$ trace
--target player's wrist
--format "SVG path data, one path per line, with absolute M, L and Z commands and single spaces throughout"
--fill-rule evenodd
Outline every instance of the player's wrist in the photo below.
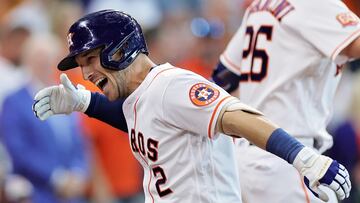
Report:
M 296 156 L 294 160 L 293 165 L 297 170 L 301 172 L 301 171 L 304 167 L 305 166 L 309 166 L 313 165 L 314 162 L 319 155 L 315 153 L 316 152 L 308 147 L 304 147 Z
M 302 144 L 293 137 L 287 133 L 287 132 L 280 128 L 274 130 L 270 136 L 267 142 L 266 146 L 266 150 L 271 153 L 287 161 L 288 163 L 293 164 L 294 161 L 296 157 L 299 153 L 304 147 L 304 145 Z
M 79 101 L 77 106 L 75 110 L 80 112 L 84 112 L 83 113 L 88 109 L 91 99 L 91 92 L 88 90 L 83 89 L 79 89 L 78 92 L 79 97 Z

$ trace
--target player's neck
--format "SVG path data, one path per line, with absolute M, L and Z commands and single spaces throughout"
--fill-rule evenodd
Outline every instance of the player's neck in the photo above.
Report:
M 156 66 L 156 64 L 155 63 L 151 61 L 151 59 L 144 54 L 139 54 L 139 55 L 134 61 L 131 65 L 131 71 L 129 81 L 130 79 L 130 84 L 131 92 L 133 92 L 142 82 L 150 71 L 152 67 Z

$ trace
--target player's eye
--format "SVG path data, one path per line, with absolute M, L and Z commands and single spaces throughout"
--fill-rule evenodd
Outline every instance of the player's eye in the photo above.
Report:
M 96 58 L 96 56 L 91 56 L 87 57 L 87 62 L 86 60 L 87 64 L 90 64 L 94 62 Z

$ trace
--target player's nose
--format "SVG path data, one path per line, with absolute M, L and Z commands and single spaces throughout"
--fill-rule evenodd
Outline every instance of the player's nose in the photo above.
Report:
M 81 66 L 82 75 L 84 80 L 90 80 L 92 73 L 91 69 L 89 68 L 91 67 L 85 66 Z

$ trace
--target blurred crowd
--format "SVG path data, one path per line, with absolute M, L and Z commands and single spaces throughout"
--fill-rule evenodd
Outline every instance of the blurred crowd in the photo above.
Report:
M 122 10 L 134 16 L 143 27 L 151 56 L 157 63 L 168 62 L 180 67 L 189 69 L 208 78 L 216 65 L 220 54 L 240 24 L 244 9 L 252 0 L 71 0 L 0 0 L 0 191 L 0 203 L 15 203 L 97 202 L 106 203 L 139 203 L 144 202 L 142 187 L 142 170 L 131 154 L 126 134 L 107 125 L 83 115 L 74 113 L 70 116 L 55 116 L 45 121 L 38 120 L 33 114 L 31 107 L 35 93 L 46 86 L 58 84 L 59 73 L 56 68 L 58 60 L 67 53 L 67 30 L 72 23 L 86 13 L 109 8 Z M 335 102 L 334 117 L 329 129 L 334 136 L 334 147 L 326 153 L 344 164 L 352 173 L 354 189 L 348 203 L 360 202 L 360 109 L 360 63 L 355 61 L 347 65 L 343 72 L 344 76 Z M 98 91 L 97 87 L 83 80 L 79 69 L 66 71 L 72 81 L 82 84 L 93 91 Z M 360 2 L 356 1 L 345 1 L 359 16 Z

